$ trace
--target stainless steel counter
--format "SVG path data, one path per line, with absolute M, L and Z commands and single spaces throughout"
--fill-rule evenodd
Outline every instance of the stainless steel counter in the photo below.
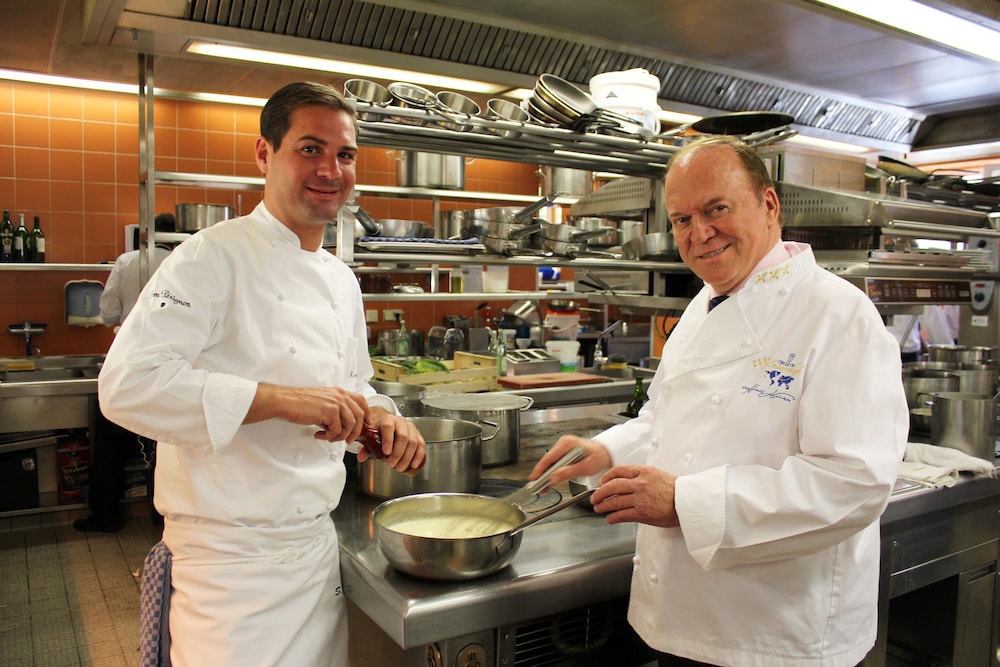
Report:
M 341 540 L 343 578 L 348 599 L 402 649 L 413 649 L 426 644 L 579 608 L 594 603 L 628 597 L 635 537 L 634 524 L 609 526 L 602 517 L 582 507 L 570 508 L 525 531 L 521 548 L 510 567 L 490 577 L 461 583 L 430 582 L 413 578 L 391 569 L 378 548 L 370 515 L 378 501 L 349 490 L 334 516 Z M 614 416 L 624 405 L 609 405 L 561 408 L 528 412 L 522 416 L 521 458 L 517 464 L 484 471 L 484 488 L 501 483 L 514 484 L 526 479 L 534 463 L 562 432 L 591 437 L 619 420 Z M 902 488 L 895 493 L 882 519 L 884 533 L 890 524 L 975 501 L 1000 502 L 1000 479 L 969 479 L 950 489 L 924 489 Z M 895 572 L 890 558 L 884 565 L 887 575 Z M 556 491 L 565 494 L 568 490 L 557 487 Z
M 490 577 L 459 583 L 425 581 L 404 575 L 390 567 L 377 546 L 370 512 L 380 503 L 350 488 L 333 516 L 341 539 L 341 565 L 347 597 L 403 649 L 602 602 L 628 595 L 636 528 L 632 524 L 609 526 L 603 517 L 584 507 L 571 507 L 527 529 L 513 565 Z M 527 412 L 522 419 L 521 456 L 518 463 L 484 471 L 484 492 L 511 490 L 526 479 L 534 463 L 562 432 L 588 436 L 595 435 L 616 421 L 606 415 L 622 407 L 614 405 Z M 568 492 L 564 484 L 538 499 L 538 504 L 549 505 Z

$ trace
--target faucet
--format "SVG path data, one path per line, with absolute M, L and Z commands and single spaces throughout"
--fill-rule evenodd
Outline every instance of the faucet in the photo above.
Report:
M 40 357 L 40 349 L 32 345 L 32 336 L 44 334 L 47 325 L 26 321 L 22 324 L 13 324 L 8 326 L 8 334 L 18 336 L 24 335 L 25 340 L 26 357 Z
M 594 349 L 593 368 L 601 368 L 608 358 L 604 355 L 603 348 L 603 342 L 617 330 L 626 326 L 626 322 L 620 319 L 614 322 L 598 334 Z

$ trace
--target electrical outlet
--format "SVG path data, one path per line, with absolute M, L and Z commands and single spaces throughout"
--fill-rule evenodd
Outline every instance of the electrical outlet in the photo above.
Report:
M 365 312 L 365 319 L 366 323 L 378 322 L 378 309 L 367 309 Z
M 404 312 L 400 309 L 383 309 L 383 321 L 393 322 L 402 317 Z

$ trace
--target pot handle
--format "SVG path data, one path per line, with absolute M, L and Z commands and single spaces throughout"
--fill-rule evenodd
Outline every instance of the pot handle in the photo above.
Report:
M 484 421 L 479 421 L 476 423 L 487 425 L 493 427 L 494 431 L 488 437 L 481 435 L 481 441 L 487 441 L 492 440 L 499 432 L 501 428 L 498 424 L 492 422 Z
M 521 412 L 522 411 L 526 410 L 533 406 L 534 401 L 532 397 L 528 396 L 519 396 L 518 398 L 524 399 L 524 405 L 518 408 Z
M 513 536 L 529 526 L 555 513 L 589 498 L 593 493 L 595 489 L 589 489 L 562 501 L 555 505 L 530 516 L 520 524 L 511 530 L 508 537 Z
M 933 393 L 925 392 L 918 392 L 915 400 L 918 406 L 934 406 Z M 921 396 L 928 397 L 923 402 L 920 400 Z

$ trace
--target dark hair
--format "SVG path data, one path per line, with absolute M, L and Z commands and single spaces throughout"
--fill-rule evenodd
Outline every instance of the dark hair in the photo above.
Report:
M 684 156 L 705 148 L 716 147 L 728 147 L 735 153 L 742 163 L 752 185 L 762 196 L 765 190 L 774 186 L 765 164 L 755 149 L 749 146 L 737 137 L 726 135 L 712 135 L 697 139 L 684 147 L 670 158 L 667 169 L 674 164 Z
M 308 105 L 324 106 L 336 111 L 346 112 L 350 117 L 356 134 L 359 130 L 354 106 L 335 89 L 329 85 L 312 82 L 295 82 L 282 87 L 271 96 L 261 111 L 260 120 L 260 133 L 277 151 L 282 140 L 289 129 L 289 119 L 292 112 L 301 106 Z
M 171 213 L 165 212 L 156 215 L 154 221 L 154 228 L 155 232 L 176 232 L 176 227 L 175 216 Z

